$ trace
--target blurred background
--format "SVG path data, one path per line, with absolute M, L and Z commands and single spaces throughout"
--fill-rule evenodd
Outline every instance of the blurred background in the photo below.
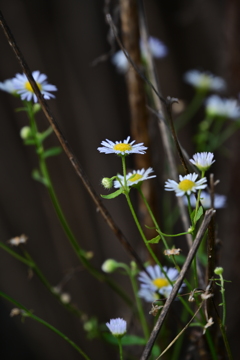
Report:
M 103 139 L 124 140 L 130 133 L 130 116 L 125 77 L 117 72 L 109 58 L 93 67 L 94 60 L 111 50 L 107 38 L 109 29 L 104 17 L 104 1 L 100 0 L 33 0 L 1 0 L 1 10 L 30 68 L 47 74 L 49 83 L 57 85 L 56 99 L 49 101 L 50 107 L 97 193 L 104 193 L 100 179 L 112 176 L 122 169 L 118 157 L 99 154 L 97 148 Z M 70 271 L 72 275 L 63 290 L 71 294 L 72 302 L 84 313 L 98 317 L 100 322 L 105 323 L 111 318 L 129 316 L 124 303 L 104 284 L 100 284 L 83 269 L 68 243 L 56 216 L 45 188 L 31 178 L 31 171 L 37 167 L 37 159 L 33 148 L 24 146 L 19 135 L 20 129 L 28 123 L 24 113 L 16 113 L 15 109 L 21 105 L 20 101 L 6 93 L 0 92 L 1 141 L 0 146 L 0 239 L 4 242 L 23 233 L 28 236 L 27 249 L 53 286 L 57 286 Z M 240 6 L 237 1 L 203 0 L 147 0 L 145 4 L 150 34 L 162 40 L 168 48 L 168 56 L 155 62 L 163 97 L 170 96 L 178 98 L 186 104 L 193 98 L 194 89 L 183 81 L 183 74 L 190 69 L 206 70 L 224 78 L 228 84 L 224 96 L 238 98 L 240 90 L 240 30 L 239 26 Z M 219 264 L 224 267 L 225 279 L 233 281 L 227 284 L 227 331 L 232 349 L 236 355 L 239 344 L 238 326 L 240 319 L 239 303 L 240 291 L 239 258 L 240 254 L 239 233 L 240 212 L 238 202 L 240 198 L 239 131 L 225 145 L 228 151 L 214 154 L 217 160 L 214 166 L 215 179 L 221 179 L 216 191 L 227 196 L 227 207 L 217 213 L 218 235 L 221 245 Z M 106 259 L 111 257 L 123 262 L 129 262 L 130 258 L 103 220 L 75 173 L 65 154 L 47 160 L 51 176 L 66 216 L 81 246 L 94 253 L 93 264 L 99 268 Z M 116 351 L 99 340 L 88 341 L 80 320 L 68 313 L 47 291 L 36 276 L 29 277 L 28 268 L 0 249 L 0 289 L 33 311 L 37 315 L 56 327 L 83 348 L 92 359 L 113 358 Z M 78 359 L 78 355 L 69 345 L 45 328 L 29 319 L 22 323 L 19 317 L 10 318 L 11 304 L 0 299 L 0 358 L 5 359 Z M 114 200 L 104 202 L 116 222 L 136 250 L 140 240 L 125 202 L 121 196 Z M 158 176 L 153 183 L 158 192 L 157 199 L 161 202 L 165 180 L 163 154 L 154 116 L 150 121 L 152 132 L 152 159 L 154 169 Z M 22 71 L 1 29 L 0 82 Z M 200 112 L 179 135 L 181 143 L 190 155 L 196 152 L 192 137 L 202 116 Z M 49 125 L 43 114 L 38 114 L 39 129 L 44 130 Z M 112 275 L 116 280 L 130 292 L 130 285 L 119 275 Z M 53 134 L 48 141 L 49 146 L 58 145 L 57 140 Z M 114 1 L 113 7 L 117 13 L 118 2 Z M 163 210 L 159 204 L 159 214 Z M 139 254 L 145 260 L 140 249 Z

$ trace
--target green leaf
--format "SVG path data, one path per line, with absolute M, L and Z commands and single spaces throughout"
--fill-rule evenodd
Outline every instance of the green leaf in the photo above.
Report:
M 125 346 L 132 345 L 144 345 L 146 344 L 146 340 L 143 338 L 133 335 L 125 335 L 121 340 L 121 344 Z M 118 339 L 115 337 L 110 333 L 103 333 L 103 336 L 106 341 L 112 344 L 117 345 L 118 345 Z
M 147 242 L 152 244 L 156 244 L 161 240 L 161 236 L 159 235 L 155 236 L 157 237 L 152 238 L 152 239 L 147 241 Z
M 195 215 L 195 210 L 193 210 L 190 216 L 191 218 L 192 223 L 193 223 Z
M 23 111 L 28 112 L 28 108 L 27 107 L 23 107 L 21 108 L 17 108 L 16 107 L 15 112 L 19 112 Z
M 33 170 L 32 175 L 33 179 L 40 182 L 41 183 L 46 186 L 48 186 L 49 185 L 47 181 L 40 173 L 38 169 L 34 169 L 36 170 Z
M 26 139 L 28 140 L 24 140 L 24 144 L 27 145 L 35 145 L 36 143 L 37 142 L 33 139 Z
M 154 358 L 160 355 L 160 347 L 158 345 L 154 345 L 152 349 L 152 354 Z
M 51 135 L 53 131 L 52 127 L 49 127 L 47 130 L 41 133 L 37 133 L 39 134 L 37 135 L 39 139 L 41 142 L 45 140 L 47 137 Z
M 200 219 L 203 214 L 203 210 L 202 206 L 200 207 L 199 208 L 197 212 L 196 218 L 196 222 Z
M 46 158 L 51 156 L 55 156 L 61 153 L 62 152 L 62 148 L 60 147 L 54 147 L 50 149 L 49 149 L 45 151 L 44 150 L 43 156 L 46 160 Z
M 112 199 L 120 195 L 121 193 L 122 195 L 122 190 L 123 192 L 122 188 L 118 190 L 113 193 L 112 193 L 108 195 L 101 195 L 102 198 L 107 199 Z

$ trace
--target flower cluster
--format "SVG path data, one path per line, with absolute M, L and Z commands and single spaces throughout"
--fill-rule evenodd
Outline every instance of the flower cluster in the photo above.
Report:
M 147 147 L 145 147 L 143 143 L 135 144 L 135 140 L 130 142 L 130 136 L 128 136 L 126 140 L 113 142 L 107 139 L 101 142 L 102 147 L 97 148 L 100 153 L 111 154 L 116 154 L 124 158 L 126 156 L 133 153 L 138 154 L 145 154 Z M 129 187 L 139 184 L 146 180 L 156 177 L 156 175 L 149 176 L 153 171 L 152 167 L 147 169 L 147 170 L 143 169 L 139 170 L 135 170 L 131 172 L 126 175 L 126 183 L 125 185 L 124 176 L 120 175 L 115 176 L 116 179 L 113 184 L 115 188 L 121 188 L 126 185 L 128 186 Z M 110 189 L 112 186 L 112 178 L 102 178 L 102 184 L 106 189 Z
M 5 80 L 5 81 L 0 83 L 0 89 L 9 93 L 14 94 L 19 94 L 22 100 L 31 101 L 37 102 L 37 98 L 28 79 L 25 74 L 16 74 L 15 78 Z M 40 91 L 45 99 L 50 99 L 56 97 L 50 92 L 57 91 L 56 86 L 47 83 L 47 76 L 44 74 L 42 74 L 38 71 L 32 71 L 32 75 Z

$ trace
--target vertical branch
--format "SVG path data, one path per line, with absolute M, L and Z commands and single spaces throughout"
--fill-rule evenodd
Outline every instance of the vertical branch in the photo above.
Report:
M 145 47 L 147 51 L 147 55 L 148 61 L 147 61 L 149 80 L 153 86 L 151 87 L 154 106 L 154 109 L 166 119 L 169 117 L 166 110 L 168 103 L 162 101 L 162 99 L 159 95 L 160 92 L 153 61 L 149 48 L 147 44 L 148 34 L 148 30 L 143 3 L 143 0 L 138 0 L 139 6 L 141 37 L 145 43 Z M 178 179 L 175 160 L 169 137 L 168 132 L 167 126 L 164 121 L 159 120 L 158 125 L 164 148 L 169 166 L 169 171 L 171 178 L 177 181 Z M 180 196 L 177 199 L 183 225 L 186 231 L 190 226 L 186 209 Z M 186 238 L 189 249 L 192 243 L 191 236 L 188 234 Z M 158 91 L 153 91 L 153 87 Z M 161 105 L 164 103 L 165 106 Z
M 150 143 L 148 125 L 149 120 L 148 115 L 145 91 L 144 82 L 132 66 L 129 66 L 126 76 L 131 117 L 131 134 L 136 142 L 143 142 L 145 146 L 150 147 Z M 120 12 L 121 20 L 122 38 L 124 47 L 134 63 L 139 68 L 141 68 L 141 54 L 139 45 L 140 41 L 138 11 L 137 0 L 120 0 Z M 138 169 L 144 168 L 146 169 L 151 166 L 150 150 L 146 154 L 142 155 L 135 154 L 135 164 Z M 142 186 L 143 193 L 151 207 L 154 208 L 153 186 L 148 182 L 144 182 Z M 152 222 L 148 213 L 142 201 L 139 198 L 139 208 L 142 224 L 147 224 L 151 226 Z M 152 230 L 148 229 L 145 229 L 147 236 L 152 237 Z

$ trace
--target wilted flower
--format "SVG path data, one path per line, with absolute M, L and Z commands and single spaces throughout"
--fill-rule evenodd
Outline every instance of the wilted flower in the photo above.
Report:
M 22 234 L 22 235 L 15 237 L 9 240 L 8 241 L 9 244 L 13 246 L 17 246 L 21 244 L 25 244 L 26 243 L 28 238 L 27 237 L 26 235 Z

